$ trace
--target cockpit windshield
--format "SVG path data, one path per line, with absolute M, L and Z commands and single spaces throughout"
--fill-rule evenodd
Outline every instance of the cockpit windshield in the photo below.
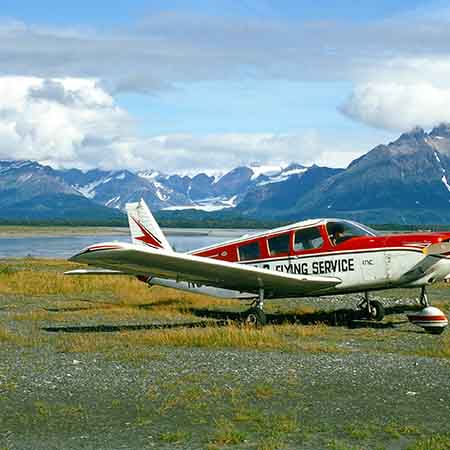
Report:
M 333 245 L 337 245 L 348 240 L 356 237 L 367 236 L 375 236 L 379 234 L 370 228 L 363 225 L 347 221 L 329 221 L 326 226 L 328 234 L 330 240 Z

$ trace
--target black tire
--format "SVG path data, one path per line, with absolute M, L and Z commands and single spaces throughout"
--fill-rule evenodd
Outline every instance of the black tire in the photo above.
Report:
M 385 316 L 385 311 L 384 307 L 381 302 L 374 300 L 370 302 L 370 309 L 369 318 L 376 321 L 382 321 Z
M 267 321 L 266 315 L 263 310 L 257 307 L 252 307 L 254 308 L 251 308 L 245 312 L 245 324 L 250 326 L 259 327 L 266 325 Z

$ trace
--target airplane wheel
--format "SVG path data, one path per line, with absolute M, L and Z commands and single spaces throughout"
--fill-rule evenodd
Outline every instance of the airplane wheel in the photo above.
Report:
M 256 308 L 250 308 L 247 312 L 246 310 L 245 323 L 247 325 L 257 327 L 263 326 L 267 323 L 267 319 L 265 314 L 263 310 L 260 308 L 254 307 Z
M 370 319 L 377 320 L 375 321 L 380 321 L 384 318 L 385 314 L 384 306 L 383 306 L 381 302 L 374 300 L 370 302 L 370 310 L 369 315 Z

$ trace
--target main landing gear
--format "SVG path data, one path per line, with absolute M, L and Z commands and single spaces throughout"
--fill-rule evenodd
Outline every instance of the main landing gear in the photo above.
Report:
M 252 326 L 258 327 L 263 326 L 267 323 L 266 315 L 263 309 L 264 301 L 264 289 L 260 287 L 259 293 L 259 297 L 252 304 L 250 309 L 245 312 L 245 324 Z
M 370 320 L 381 321 L 385 315 L 385 311 L 382 303 L 376 300 L 370 300 L 368 292 L 365 292 L 362 301 L 358 304 L 358 308 L 362 310 L 366 317 Z

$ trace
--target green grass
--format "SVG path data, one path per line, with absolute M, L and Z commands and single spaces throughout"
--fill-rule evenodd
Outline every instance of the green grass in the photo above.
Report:
M 62 272 L 79 266 L 64 261 L 27 258 L 15 260 L 0 260 L 0 308 L 4 305 L 11 320 L 38 331 L 25 336 L 16 334 L 11 327 L 6 327 L 0 323 L 0 341 L 21 346 L 52 345 L 57 351 L 71 353 L 96 352 L 111 354 L 111 348 L 120 356 L 120 348 L 126 349 L 127 359 L 138 359 L 145 356 L 147 347 L 172 347 L 233 348 L 267 350 L 299 351 L 315 353 L 344 353 L 350 351 L 391 352 L 394 346 L 403 347 L 401 353 L 450 359 L 450 334 L 446 333 L 440 337 L 424 336 L 422 342 L 409 348 L 404 346 L 405 335 L 394 329 L 379 330 L 367 328 L 355 329 L 332 327 L 321 324 L 302 326 L 286 324 L 266 327 L 257 330 L 233 324 L 223 327 L 188 328 L 134 331 L 127 331 L 126 325 L 155 323 L 192 322 L 203 320 L 193 314 L 192 310 L 229 310 L 242 311 L 246 307 L 239 302 L 212 299 L 208 297 L 155 287 L 150 289 L 144 284 L 132 277 L 65 277 Z M 125 325 L 120 333 L 74 333 L 62 335 L 43 335 L 39 330 L 45 326 L 93 326 L 98 325 Z M 267 302 L 268 313 L 282 308 L 283 313 L 298 315 L 315 312 L 311 306 L 303 306 L 301 302 L 274 303 Z M 432 295 L 444 310 L 449 310 L 445 300 L 450 290 L 444 283 L 432 288 Z M 381 293 L 393 297 L 411 294 L 415 291 L 395 290 Z
M 215 427 L 214 437 L 210 441 L 209 448 L 213 448 L 240 444 L 244 442 L 246 438 L 247 433 L 244 432 L 238 429 L 234 423 L 228 419 L 222 417 L 214 421 Z
M 159 440 L 162 442 L 171 443 L 176 444 L 184 442 L 189 440 L 191 436 L 191 433 L 186 432 L 182 431 L 165 431 L 167 432 L 162 432 L 159 436 Z
M 423 437 L 418 440 L 413 444 L 406 449 L 408 450 L 446 450 L 450 449 L 450 435 L 446 434 L 436 434 L 430 437 Z

